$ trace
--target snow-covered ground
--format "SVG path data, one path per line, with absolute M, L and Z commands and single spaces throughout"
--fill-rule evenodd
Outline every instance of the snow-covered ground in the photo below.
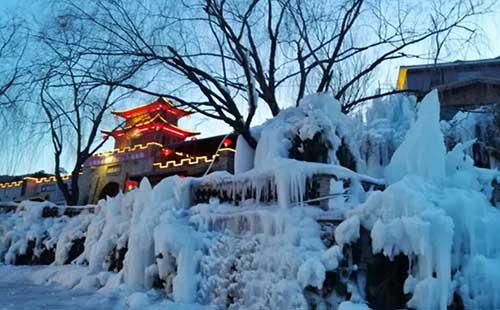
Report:
M 71 290 L 56 284 L 52 284 L 48 285 L 35 283 L 32 277 L 36 272 L 51 267 L 41 266 L 20 266 L 0 265 L 0 310 L 27 310 L 50 309 L 54 310 L 61 309 L 67 309 L 98 310 L 124 309 L 126 301 L 124 298 L 116 294 L 107 294 L 97 293 L 91 290 Z
M 171 302 L 160 292 L 152 290 L 135 291 L 123 286 L 109 290 L 98 290 L 94 288 L 80 288 L 71 286 L 88 272 L 86 267 L 76 265 L 54 266 L 22 266 L 0 265 L 0 310 L 57 310 L 62 309 L 101 310 L 124 310 L 128 309 L 155 310 L 209 310 L 215 308 L 194 304 L 184 304 Z

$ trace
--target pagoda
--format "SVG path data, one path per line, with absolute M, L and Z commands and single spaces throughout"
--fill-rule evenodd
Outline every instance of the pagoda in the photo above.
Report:
M 184 141 L 186 138 L 198 135 L 200 132 L 189 131 L 178 127 L 178 120 L 183 117 L 192 114 L 192 112 L 176 107 L 169 101 L 161 97 L 159 97 L 152 102 L 125 110 L 117 111 L 113 111 L 112 113 L 124 119 L 123 125 L 119 128 L 115 130 L 102 130 L 106 137 L 113 136 L 115 140 L 115 148 L 119 149 L 136 145 L 145 144 L 153 142 L 163 145 L 169 145 Z

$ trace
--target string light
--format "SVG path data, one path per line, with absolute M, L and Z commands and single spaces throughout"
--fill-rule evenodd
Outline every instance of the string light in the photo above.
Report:
M 140 117 L 141 118 L 137 117 L 137 120 L 133 118 L 131 123 L 127 122 L 128 125 L 119 130 L 113 131 L 105 130 L 101 131 L 105 133 L 111 134 L 128 130 L 132 128 L 150 124 L 154 122 L 154 123 L 158 123 L 158 122 L 170 125 L 170 126 L 175 128 L 186 132 L 199 134 L 201 132 L 190 131 L 183 129 L 180 128 L 172 124 L 167 120 L 159 113 L 158 112 L 155 116 L 151 117 L 151 116 L 147 114 Z
M 56 178 L 55 176 L 52 176 L 48 177 L 35 178 L 31 177 L 25 177 L 24 179 L 28 180 L 35 181 L 35 183 L 45 183 L 56 182 Z M 62 180 L 68 180 L 70 177 L 70 175 L 63 175 L 61 176 Z
M 186 116 L 192 113 L 192 111 L 188 111 L 177 108 L 169 101 L 161 97 L 159 97 L 151 102 L 140 106 L 125 110 L 111 112 L 114 114 L 125 118 L 127 126 L 123 128 L 112 131 L 106 130 L 101 131 L 107 135 L 111 135 L 116 138 L 126 135 L 128 138 L 135 137 L 143 133 L 155 131 L 160 131 L 184 140 L 188 137 L 200 134 L 199 132 L 185 130 L 178 127 L 163 117 L 162 111 L 179 118 Z M 130 128 L 134 130 L 132 133 L 129 133 Z
M 17 187 L 21 185 L 23 181 L 21 180 L 22 181 L 18 181 L 8 182 L 0 183 L 0 188 L 6 188 Z
M 126 110 L 111 112 L 117 116 L 126 118 L 129 126 L 115 131 L 101 131 L 107 135 L 101 137 L 106 141 L 110 135 L 116 138 L 124 135 L 128 138 L 137 137 L 149 132 L 160 131 L 184 140 L 190 136 L 192 141 L 197 139 L 193 136 L 201 133 L 182 129 L 171 123 L 162 116 L 161 111 L 177 117 L 181 117 L 189 115 L 194 112 L 177 108 L 169 101 L 160 97 L 144 105 Z M 184 158 L 160 162 L 153 163 L 153 167 L 157 167 L 160 169 L 165 169 L 187 165 L 196 165 L 202 163 L 211 163 L 224 152 L 235 152 L 234 148 L 229 148 L 234 142 L 230 139 L 226 138 L 222 141 L 224 147 L 212 155 L 198 156 L 191 156 L 188 154 L 180 152 L 175 152 L 175 154 Z M 166 157 L 173 154 L 174 150 L 165 147 L 161 144 L 157 142 L 149 142 L 145 144 L 138 144 L 131 146 L 127 146 L 95 154 L 90 158 L 96 158 L 103 157 L 102 164 L 109 164 L 123 159 L 115 155 L 143 150 L 153 147 L 157 147 L 161 149 L 161 154 Z M 26 177 L 19 181 L 15 181 L 0 183 L 0 188 L 5 188 L 20 187 L 26 180 L 37 184 L 46 183 L 52 183 L 57 181 L 55 176 L 38 178 L 32 177 Z M 130 118 L 137 117 L 142 114 L 154 114 L 156 115 L 145 117 L 130 125 Z M 137 182 L 129 180 L 125 182 L 125 187 L 130 190 L 137 187 Z M 71 175 L 64 175 L 60 177 L 64 182 L 70 179 Z M 92 166 L 92 159 L 90 159 L 86 164 Z M 134 153 L 130 156 L 137 156 Z
M 160 147 L 164 146 L 162 144 L 155 142 L 149 142 L 144 145 L 145 144 L 137 144 L 133 146 L 128 146 L 121 148 L 117 148 L 113 150 L 103 152 L 95 154 L 94 155 L 94 156 L 99 157 L 105 157 L 110 156 L 114 154 L 121 153 L 129 152 L 146 149 L 152 146 Z
M 154 131 L 160 131 L 171 134 L 179 138 L 184 139 L 190 136 L 200 134 L 200 132 L 187 131 L 169 123 L 154 122 L 152 123 L 144 124 L 133 127 L 142 134 Z M 116 130 L 118 131 L 111 132 L 103 131 L 104 133 L 108 133 L 113 136 L 118 137 L 124 135 L 124 130 Z
M 229 148 L 221 148 L 219 152 L 211 156 L 194 156 L 187 158 L 183 158 L 179 160 L 171 160 L 164 163 L 158 162 L 153 163 L 153 166 L 162 169 L 167 169 L 173 167 L 178 167 L 188 165 L 186 166 L 196 165 L 202 163 L 209 163 L 213 161 L 218 157 L 221 156 L 219 153 L 224 152 L 230 152 L 234 153 L 236 150 Z
M 155 121 L 154 122 L 155 118 L 142 124 L 138 125 L 133 125 L 114 131 L 102 130 L 103 133 L 116 137 L 120 137 L 126 134 L 130 130 L 128 129 L 134 128 L 134 132 L 141 133 L 145 133 L 155 131 L 161 131 L 172 134 L 177 137 L 183 139 L 192 136 L 200 134 L 200 132 L 195 131 L 191 131 L 180 128 L 170 123 L 160 116 L 159 121 Z
M 21 186 L 24 181 L 25 180 L 32 181 L 36 183 L 36 184 L 45 183 L 49 183 L 56 182 L 56 177 L 54 176 L 51 176 L 47 177 L 43 177 L 39 178 L 31 177 L 24 177 L 23 180 L 17 181 L 0 183 L 0 188 L 8 188 L 17 187 Z M 72 175 L 62 175 L 61 178 L 64 181 L 69 180 L 71 176 Z M 84 173 L 78 173 L 81 175 Z

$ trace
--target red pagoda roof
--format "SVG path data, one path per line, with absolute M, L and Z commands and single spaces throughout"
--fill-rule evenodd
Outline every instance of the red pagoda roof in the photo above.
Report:
M 161 97 L 159 97 L 151 102 L 143 105 L 124 110 L 112 111 L 113 114 L 123 117 L 127 119 L 141 114 L 147 113 L 156 112 L 161 110 L 178 117 L 179 118 L 186 116 L 193 113 L 192 111 L 185 110 L 175 106 L 169 101 Z
M 183 139 L 200 134 L 200 132 L 190 131 L 180 128 L 172 124 L 161 121 L 156 121 L 150 123 L 138 125 L 133 127 L 133 130 L 137 130 L 140 133 L 145 133 L 155 131 L 161 131 L 173 136 Z M 111 135 L 116 138 L 123 135 L 132 128 L 124 128 L 122 129 L 118 129 L 114 131 L 106 130 L 102 130 L 102 133 L 106 134 Z

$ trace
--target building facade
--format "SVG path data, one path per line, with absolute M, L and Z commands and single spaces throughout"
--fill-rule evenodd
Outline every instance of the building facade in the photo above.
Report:
M 488 59 L 472 61 L 457 61 L 453 62 L 427 65 L 404 66 L 400 67 L 397 82 L 397 89 L 402 90 L 407 90 L 411 93 L 415 94 L 417 98 L 421 98 L 431 90 L 437 88 L 442 108 L 442 119 L 450 119 L 457 111 L 464 110 L 470 110 L 481 106 L 500 103 L 500 58 Z
M 178 127 L 178 120 L 183 117 L 188 116 L 191 112 L 176 107 L 164 98 L 157 98 L 152 102 L 126 110 L 111 112 L 122 120 L 120 125 L 116 128 L 102 131 L 105 139 L 113 138 L 115 142 L 115 149 L 93 155 L 85 162 L 79 182 L 80 194 L 79 204 L 92 204 L 107 196 L 111 196 L 134 189 L 143 177 L 147 177 L 153 185 L 157 183 L 164 178 L 174 175 L 198 177 L 210 172 L 221 170 L 233 172 L 235 147 L 235 135 L 218 136 L 201 139 L 195 139 L 199 132 L 191 131 Z M 27 199 L 48 200 L 57 203 L 63 203 L 64 199 L 57 187 L 54 176 L 46 175 L 37 178 L 33 176 L 15 177 L 0 183 L 0 202 L 13 201 L 19 201 Z M 68 182 L 68 175 L 63 178 Z
M 474 160 L 476 166 L 484 168 L 497 168 L 500 161 L 500 140 L 498 136 L 500 120 L 500 58 L 471 61 L 458 61 L 447 63 L 424 65 L 408 66 L 400 67 L 396 89 L 405 90 L 421 99 L 432 89 L 438 90 L 441 107 L 441 119 L 450 120 L 460 111 L 469 111 L 476 110 L 476 116 L 483 114 L 486 116 L 482 122 L 478 121 L 479 117 L 471 117 L 471 122 L 475 122 L 473 127 L 467 128 L 476 139 L 472 147 L 471 155 Z M 452 132 L 446 138 L 446 143 L 449 149 L 453 148 L 460 139 Z M 477 108 L 489 106 L 478 111 Z
M 55 203 L 62 204 L 64 203 L 64 197 L 61 192 L 57 187 L 55 176 L 40 172 L 28 175 L 12 177 L 4 177 L 2 181 L 0 181 L 0 203 L 3 203 L 19 201 L 27 199 L 42 201 L 47 200 Z M 63 181 L 68 182 L 68 176 L 63 176 Z

